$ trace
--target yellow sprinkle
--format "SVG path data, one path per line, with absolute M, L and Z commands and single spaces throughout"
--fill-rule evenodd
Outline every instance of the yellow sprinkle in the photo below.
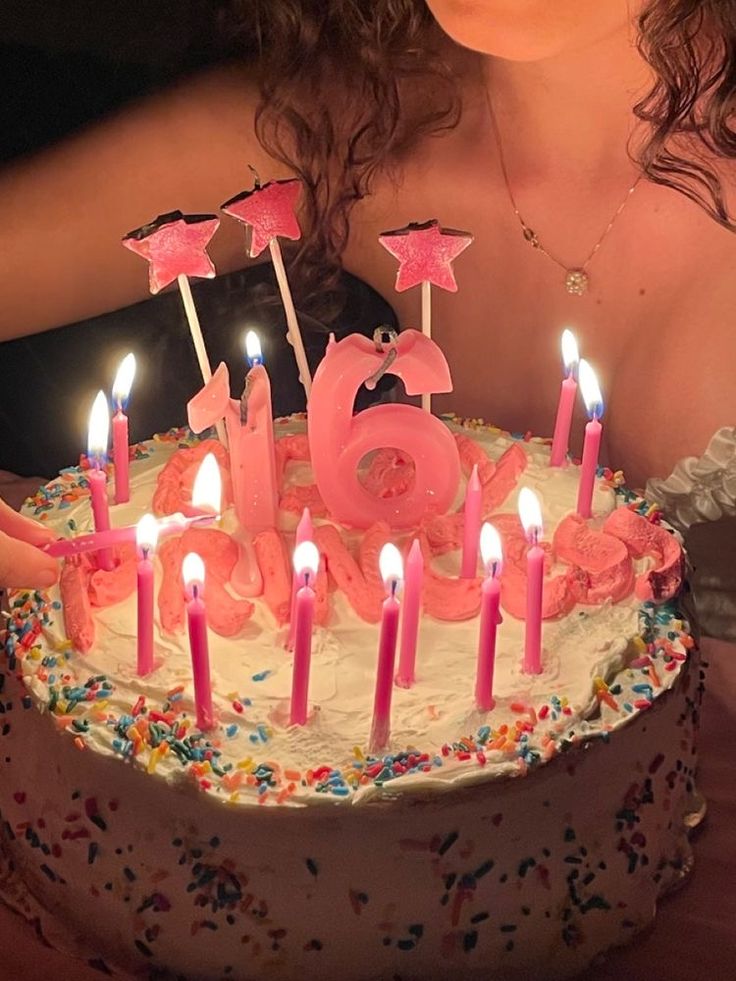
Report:
M 253 758 L 249 757 L 243 760 L 242 760 L 237 763 L 237 768 L 245 770 L 248 772 L 252 772 L 254 768 L 253 763 Z
M 633 643 L 635 647 L 638 651 L 642 652 L 646 650 L 646 644 L 642 637 L 637 636 L 633 639 Z
M 234 791 L 228 798 L 228 802 L 231 803 L 235 803 L 239 800 L 240 796 L 240 792 L 238 791 Z
M 72 649 L 72 642 L 69 640 L 63 640 L 58 643 L 54 648 L 56 651 L 63 652 Z
M 353 747 L 353 753 L 356 758 L 360 761 L 364 761 L 366 758 L 360 746 L 357 745 Z
M 158 764 L 160 756 L 159 755 L 158 749 L 155 749 L 150 752 L 147 768 L 147 772 L 150 774 L 154 773 Z

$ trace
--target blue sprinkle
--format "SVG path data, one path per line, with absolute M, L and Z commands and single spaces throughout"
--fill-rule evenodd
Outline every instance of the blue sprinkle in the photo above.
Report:
M 256 673 L 252 677 L 253 682 L 260 682 L 264 680 L 268 677 L 274 672 L 269 669 Z

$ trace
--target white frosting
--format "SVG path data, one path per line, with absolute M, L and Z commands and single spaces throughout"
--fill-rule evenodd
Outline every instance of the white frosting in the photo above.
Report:
M 440 623 L 425 616 L 421 622 L 416 685 L 411 689 L 393 688 L 391 752 L 414 748 L 435 757 L 443 747 L 488 725 L 495 731 L 530 717 L 519 706 L 538 709 L 558 698 L 571 714 L 552 713 L 526 737 L 525 748 L 541 754 L 550 739 L 589 735 L 625 721 L 629 714 L 598 705 L 593 679 L 601 678 L 613 683 L 638 650 L 631 643 L 639 633 L 640 602 L 632 595 L 617 604 L 577 607 L 559 620 L 543 623 L 543 673 L 533 677 L 520 672 L 525 624 L 506 613 L 498 634 L 494 689 L 496 708 L 485 715 L 478 714 L 473 703 L 479 620 Z M 210 632 L 210 662 L 218 729 L 211 737 L 222 753 L 218 765 L 249 771 L 260 761 L 302 774 L 323 764 L 346 772 L 366 748 L 371 723 L 379 627 L 360 621 L 341 592 L 333 592 L 330 625 L 315 631 L 309 697 L 313 714 L 307 727 L 286 726 L 293 659 L 284 649 L 284 634 L 261 599 L 256 601 L 256 612 L 238 638 L 225 639 Z M 95 612 L 97 639 L 88 655 L 71 654 L 65 669 L 81 685 L 92 675 L 106 675 L 115 685 L 104 710 L 115 720 L 129 712 L 142 694 L 149 709 L 160 709 L 171 689 L 184 685 L 182 705 L 191 711 L 194 696 L 187 636 L 164 636 L 156 626 L 155 647 L 159 666 L 153 675 L 141 680 L 135 674 L 136 595 L 124 602 Z M 371 781 L 339 799 L 298 782 L 287 802 L 296 805 L 309 799 L 358 802 L 379 793 L 393 793 L 516 774 L 521 753 L 489 749 L 481 767 L 474 752 L 467 761 L 449 757 L 428 772 L 412 773 L 378 787 Z M 558 523 L 576 507 L 578 468 L 548 468 L 549 446 L 541 441 L 520 442 L 530 461 L 518 484 L 537 490 L 543 503 L 544 537 L 550 539 Z M 131 503 L 111 508 L 113 527 L 134 523 L 149 509 L 158 474 L 174 448 L 168 443 L 147 444 L 152 455 L 131 465 Z M 98 753 L 114 755 L 120 750 L 120 734 L 101 715 L 82 736 Z M 93 527 L 88 497 L 71 508 L 51 513 L 49 522 L 62 531 L 71 517 L 80 533 Z M 513 443 L 507 434 L 485 430 L 470 433 L 495 460 Z M 613 488 L 598 481 L 593 507 L 599 523 L 617 504 Z M 26 683 L 42 705 L 49 700 L 49 686 L 35 675 L 36 663 L 30 658 Z M 186 771 L 172 752 L 157 764 L 158 773 L 177 779 Z M 64 647 L 63 617 L 46 630 L 46 649 Z M 286 478 L 299 483 L 312 482 L 307 464 L 290 464 Z M 457 573 L 459 554 L 444 555 L 436 567 L 447 574 Z M 248 804 L 258 798 L 254 787 L 242 786 L 230 799 Z M 662 687 L 671 687 L 678 671 L 660 672 Z M 149 767 L 150 751 L 147 747 L 134 759 L 143 768 Z M 498 511 L 515 512 L 517 489 Z M 214 776 L 209 791 L 231 796 Z M 642 697 L 630 691 L 619 696 L 622 703 Z M 304 426 L 296 421 L 279 429 L 292 432 Z M 294 528 L 294 516 L 283 515 L 285 528 Z M 233 529 L 233 514 L 227 514 L 224 528 Z M 249 701 L 242 714 L 232 704 Z

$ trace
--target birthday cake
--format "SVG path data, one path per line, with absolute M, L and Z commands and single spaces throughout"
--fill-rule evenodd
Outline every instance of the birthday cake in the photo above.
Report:
M 628 941 L 651 923 L 659 897 L 683 878 L 692 863 L 687 833 L 701 811 L 692 778 L 701 687 L 697 650 L 684 605 L 683 551 L 654 508 L 626 489 L 619 474 L 598 471 L 590 521 L 576 516 L 579 466 L 549 467 L 549 441 L 450 419 L 442 423 L 458 450 L 464 476 L 452 505 L 414 527 L 391 528 L 384 520 L 362 529 L 332 520 L 314 482 L 305 419 L 295 417 L 275 424 L 279 508 L 277 528 L 258 532 L 252 545 L 263 580 L 261 594 L 245 599 L 230 587 L 239 552 L 226 453 L 218 442 L 181 430 L 131 448 L 130 502 L 111 508 L 113 527 L 135 524 L 148 510 L 164 515 L 187 508 L 192 469 L 213 450 L 226 482 L 221 524 L 190 528 L 160 544 L 155 560 L 157 598 L 153 672 L 136 673 L 136 559 L 134 546 L 124 546 L 107 572 L 93 553 L 65 563 L 59 589 L 12 595 L 3 648 L 1 810 L 5 897 L 52 941 L 83 953 L 104 972 L 188 979 L 399 979 L 571 977 L 605 950 Z M 389 745 L 376 753 L 369 746 L 383 586 L 378 572 L 378 553 L 389 539 L 405 552 L 416 537 L 425 565 L 414 682 L 393 688 Z M 481 486 L 483 517 L 492 517 L 505 546 L 491 711 L 480 711 L 474 698 L 482 575 L 459 578 L 463 493 L 474 466 Z M 321 563 L 316 579 L 308 719 L 304 725 L 289 724 L 293 655 L 285 648 L 292 584 L 289 554 L 302 508 L 310 506 Z M 214 723 L 208 731 L 198 729 L 181 573 L 182 557 L 198 551 L 205 564 Z M 541 674 L 523 671 L 527 544 L 515 508 L 521 487 L 538 491 L 543 507 L 545 567 Z M 92 529 L 86 460 L 43 488 L 25 509 L 64 537 Z M 362 482 L 384 505 L 414 479 L 400 451 L 380 451 L 370 460 Z

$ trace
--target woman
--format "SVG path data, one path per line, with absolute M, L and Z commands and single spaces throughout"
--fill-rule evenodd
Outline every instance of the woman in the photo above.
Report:
M 736 297 L 736 253 L 728 214 L 736 141 L 728 126 L 734 83 L 736 2 L 729 0 L 454 0 L 240 0 L 229 7 L 236 38 L 257 39 L 261 53 L 248 74 L 235 66 L 180 86 L 7 173 L 1 183 L 5 302 L 0 314 L 0 336 L 10 338 L 120 307 L 146 295 L 145 268 L 118 247 L 122 233 L 162 211 L 208 211 L 246 184 L 248 161 L 267 179 L 297 172 L 306 180 L 305 243 L 292 268 L 304 292 L 323 286 L 338 260 L 393 301 L 403 326 L 417 324 L 418 296 L 391 293 L 396 264 L 375 242 L 380 231 L 437 215 L 444 225 L 472 230 L 476 241 L 457 264 L 459 295 L 437 293 L 432 328 L 450 363 L 456 391 L 435 405 L 494 420 L 509 429 L 550 433 L 559 381 L 558 343 L 562 326 L 573 326 L 585 355 L 598 369 L 607 403 L 604 455 L 637 486 L 653 475 L 666 476 L 683 455 L 701 455 L 714 432 L 735 417 L 736 399 L 731 378 L 736 348 L 729 319 Z M 220 272 L 243 266 L 242 230 L 226 222 L 212 250 Z

